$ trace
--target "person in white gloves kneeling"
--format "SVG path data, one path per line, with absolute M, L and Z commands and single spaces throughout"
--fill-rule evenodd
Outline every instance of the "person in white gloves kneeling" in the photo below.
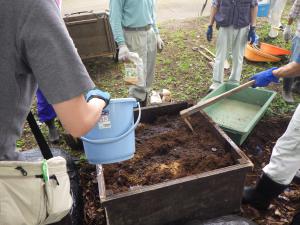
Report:
M 129 97 L 135 97 L 142 105 L 146 105 L 147 99 L 147 94 L 153 82 L 154 78 L 155 65 L 157 50 L 161 51 L 165 45 L 160 37 L 158 29 L 156 25 L 155 4 L 155 0 L 110 0 L 110 22 L 115 41 L 116 41 L 119 47 L 119 55 L 118 59 L 121 61 L 127 61 L 129 58 L 129 52 L 136 52 L 143 61 L 145 83 L 143 86 L 133 85 L 129 87 Z

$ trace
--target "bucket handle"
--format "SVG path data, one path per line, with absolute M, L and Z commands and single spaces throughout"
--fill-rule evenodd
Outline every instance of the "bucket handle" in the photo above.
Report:
M 137 126 L 139 124 L 141 117 L 141 109 L 140 104 L 141 103 L 137 102 L 139 110 L 139 114 L 136 122 L 130 129 L 121 135 L 117 137 L 104 139 L 98 140 L 91 140 L 84 137 L 81 137 L 81 140 L 85 141 L 92 144 L 105 144 L 118 141 L 123 138 L 130 134 Z

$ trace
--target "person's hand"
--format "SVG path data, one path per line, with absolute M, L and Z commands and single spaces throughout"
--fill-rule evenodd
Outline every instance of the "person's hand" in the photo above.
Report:
M 263 71 L 251 77 L 250 80 L 255 80 L 255 84 L 251 87 L 263 87 L 267 86 L 272 82 L 279 83 L 279 78 L 273 75 L 273 70 L 278 69 L 275 67 L 272 68 L 265 71 Z
M 209 25 L 206 33 L 207 40 L 210 42 L 212 39 L 213 33 L 213 29 L 212 25 Z
M 260 37 L 256 34 L 255 40 L 253 44 L 256 46 L 260 46 Z
M 283 37 L 286 42 L 288 42 L 291 38 L 292 34 L 290 33 L 292 32 L 291 29 L 290 25 L 288 25 L 284 28 Z
M 107 92 L 105 92 L 99 89 L 95 88 L 93 89 L 88 91 L 85 96 L 86 101 L 88 102 L 93 98 L 97 98 L 101 99 L 105 102 L 105 106 L 104 108 L 109 104 L 110 98 L 110 94 Z
M 256 38 L 255 26 L 254 28 L 254 26 L 250 26 L 250 29 L 248 35 L 248 41 L 249 41 L 251 45 L 255 42 Z
M 118 60 L 121 61 L 128 61 L 129 59 L 129 50 L 127 46 L 125 45 L 120 45 L 119 47 L 119 51 Z
M 158 51 L 161 52 L 162 51 L 164 47 L 164 43 L 159 34 L 156 34 L 157 46 Z

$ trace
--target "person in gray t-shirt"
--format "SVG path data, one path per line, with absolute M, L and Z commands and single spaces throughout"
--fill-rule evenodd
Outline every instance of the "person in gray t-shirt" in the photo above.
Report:
M 87 92 L 95 87 L 88 74 L 75 48 L 57 8 L 55 1 L 45 0 L 0 0 L 0 74 L 1 78 L 0 87 L 1 92 L 0 99 L 0 160 L 20 160 L 19 155 L 15 150 L 16 140 L 20 137 L 26 117 L 30 109 L 37 86 L 37 84 L 51 105 L 52 104 L 60 120 L 67 131 L 74 136 L 78 137 L 84 134 L 92 128 L 99 119 L 102 109 L 108 104 L 109 98 L 109 94 L 98 90 L 93 90 L 93 97 L 88 103 L 85 99 L 83 93 Z

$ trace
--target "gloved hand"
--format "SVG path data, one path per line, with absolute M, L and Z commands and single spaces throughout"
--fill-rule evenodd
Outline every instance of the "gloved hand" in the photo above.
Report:
M 283 37 L 286 42 L 287 42 L 291 39 L 292 35 L 291 33 L 292 33 L 290 25 L 288 25 L 284 28 Z
M 272 68 L 265 71 L 263 71 L 251 77 L 250 80 L 255 80 L 255 84 L 251 87 L 263 87 L 267 86 L 272 82 L 279 83 L 279 78 L 273 75 L 273 70 L 278 69 L 275 67 Z
M 248 41 L 249 41 L 251 45 L 255 42 L 256 38 L 255 26 L 254 28 L 254 26 L 250 26 L 250 29 L 248 35 Z
M 129 51 L 128 47 L 124 44 L 125 45 L 120 45 L 119 47 L 119 51 L 118 60 L 121 61 L 128 61 L 129 59 Z
M 158 51 L 161 52 L 162 51 L 164 47 L 164 43 L 159 34 L 156 34 L 157 46 Z
M 260 46 L 260 37 L 256 34 L 255 40 L 253 44 L 256 46 Z
M 90 90 L 86 93 L 85 98 L 88 103 L 92 98 L 97 98 L 102 99 L 105 103 L 106 104 L 104 108 L 109 104 L 110 98 L 110 94 L 107 92 L 105 92 L 97 88 L 95 88 Z
M 209 25 L 206 33 L 207 39 L 209 42 L 212 40 L 213 33 L 213 29 L 212 25 Z

